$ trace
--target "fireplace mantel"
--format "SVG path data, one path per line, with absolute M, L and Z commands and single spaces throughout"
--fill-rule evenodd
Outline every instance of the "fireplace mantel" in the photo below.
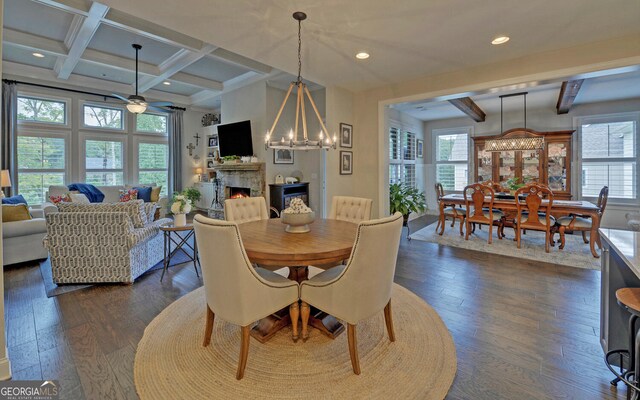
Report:
M 258 171 L 265 168 L 265 162 L 259 162 L 257 163 L 227 163 L 214 165 L 213 168 L 209 169 L 216 171 L 252 171 L 250 170 Z
M 265 175 L 266 163 L 262 162 L 256 163 L 236 163 L 218 164 L 208 170 L 213 170 L 218 181 L 217 187 L 220 206 L 209 208 L 209 217 L 224 219 L 223 206 L 224 202 L 229 194 L 228 187 L 238 187 L 250 189 L 250 197 L 265 197 Z

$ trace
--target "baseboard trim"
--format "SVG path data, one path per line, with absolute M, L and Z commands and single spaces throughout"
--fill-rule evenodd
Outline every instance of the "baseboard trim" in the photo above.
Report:
M 0 358 L 0 380 L 4 381 L 7 380 L 11 379 L 12 375 L 11 374 L 11 368 L 10 361 L 8 357 L 8 350 L 5 346 L 5 355 L 7 355 L 3 358 Z

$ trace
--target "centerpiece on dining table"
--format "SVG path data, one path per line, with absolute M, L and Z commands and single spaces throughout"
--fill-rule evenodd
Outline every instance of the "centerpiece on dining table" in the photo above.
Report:
M 285 231 L 289 233 L 306 233 L 310 231 L 309 225 L 315 220 L 315 213 L 306 205 L 302 199 L 298 198 L 293 198 L 290 203 L 290 206 L 284 210 L 281 215 L 281 219 L 282 223 L 287 225 Z

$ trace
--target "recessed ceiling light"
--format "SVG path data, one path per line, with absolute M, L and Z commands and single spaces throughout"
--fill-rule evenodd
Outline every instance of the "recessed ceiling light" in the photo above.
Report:
M 494 45 L 498 45 L 503 44 L 509 41 L 510 39 L 509 37 L 504 35 L 501 35 L 496 37 L 490 42 Z
M 370 57 L 369 53 L 365 52 L 360 52 L 356 54 L 355 57 L 362 60 L 367 59 Z
M 164 81 L 163 84 L 168 86 L 171 85 L 171 82 L 167 81 Z
M 32 56 L 39 58 L 44 58 L 45 56 L 41 53 L 35 52 L 31 54 L 34 55 Z

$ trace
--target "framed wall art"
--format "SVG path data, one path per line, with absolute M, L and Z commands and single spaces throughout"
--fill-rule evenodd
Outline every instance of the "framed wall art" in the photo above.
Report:
M 352 139 L 353 141 L 353 126 L 345 123 L 340 123 L 340 147 L 347 148 L 352 148 L 353 146 Z
M 343 175 L 352 175 L 353 171 L 353 152 L 349 151 L 340 151 L 340 174 Z
M 274 149 L 274 164 L 294 164 L 294 152 L 293 150 L 285 149 Z

